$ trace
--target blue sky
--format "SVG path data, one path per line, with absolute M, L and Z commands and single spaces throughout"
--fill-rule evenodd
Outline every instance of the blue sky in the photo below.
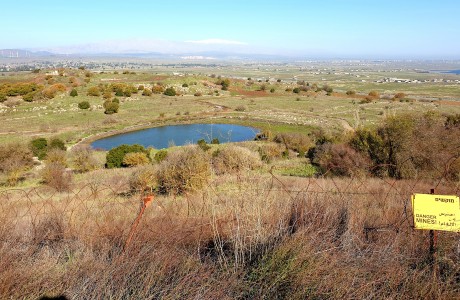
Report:
M 40 49 L 68 52 L 104 52 L 131 51 L 185 52 L 212 50 L 253 53 L 354 58 L 428 58 L 445 59 L 460 58 L 460 0 L 380 0 L 318 0 L 314 1 L 286 0 L 240 0 L 148 1 L 136 0 L 126 1 L 92 0 L 60 1 L 53 0 L 35 1 L 5 1 L 0 4 L 0 48 L 17 48 Z

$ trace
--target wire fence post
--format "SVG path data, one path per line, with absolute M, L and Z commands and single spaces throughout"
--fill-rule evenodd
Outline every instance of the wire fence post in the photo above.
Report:
M 437 272 L 437 245 L 437 231 L 433 230 L 429 230 L 429 248 L 430 262 L 432 266 L 433 276 L 436 276 Z M 429 194 L 435 194 L 435 189 L 431 189 Z

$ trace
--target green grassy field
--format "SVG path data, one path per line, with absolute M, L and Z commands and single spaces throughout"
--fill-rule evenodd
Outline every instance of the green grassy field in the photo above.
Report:
M 189 122 L 208 122 L 212 120 L 222 120 L 265 128 L 270 128 L 274 131 L 307 131 L 319 127 L 331 132 L 340 132 L 378 124 L 386 116 L 408 112 L 438 111 L 442 114 L 460 112 L 457 100 L 460 93 L 458 83 L 443 83 L 433 82 L 413 84 L 401 83 L 374 83 L 378 78 L 388 77 L 428 79 L 439 78 L 454 80 L 457 75 L 425 73 L 365 70 L 349 72 L 328 70 L 316 71 L 306 71 L 293 68 L 246 68 L 229 66 L 217 69 L 180 69 L 136 70 L 135 74 L 109 71 L 101 73 L 92 72 L 89 84 L 84 82 L 86 70 L 69 70 L 62 76 L 52 76 L 53 83 L 63 83 L 70 89 L 69 78 L 74 77 L 81 85 L 76 88 L 80 96 L 73 98 L 64 93 L 45 101 L 25 102 L 18 97 L 9 100 L 15 104 L 1 107 L 0 120 L 2 126 L 0 130 L 0 141 L 5 142 L 37 136 L 57 136 L 65 139 L 68 144 L 73 144 L 85 137 L 98 133 L 124 129 L 134 126 L 154 126 L 158 124 Z M 172 86 L 183 95 L 172 97 L 162 95 L 142 96 L 140 92 L 129 97 L 117 97 L 121 100 L 119 113 L 112 115 L 104 115 L 103 98 L 87 96 L 86 91 L 93 86 L 123 83 L 148 87 L 160 82 L 165 86 Z M 296 94 L 284 90 L 296 86 L 297 79 L 320 85 L 328 84 L 337 92 L 328 97 L 325 93 L 303 92 Z M 1 77 L 0 83 L 13 82 L 36 82 L 47 85 L 43 70 L 40 74 L 16 73 Z M 232 80 L 230 91 L 222 91 L 220 86 L 214 83 L 218 80 L 205 75 L 222 74 L 245 79 Z M 359 104 L 363 97 L 372 90 L 378 91 L 382 98 L 366 104 Z M 385 100 L 398 92 L 403 92 L 414 101 L 404 102 Z M 77 109 L 80 101 L 89 101 L 92 109 L 84 110 Z M 358 96 L 350 97 L 343 94 L 349 90 L 355 90 Z M 257 91 L 265 83 L 267 91 Z M 434 101 L 439 99 L 448 100 L 453 103 Z M 247 76 L 252 78 L 252 84 L 248 84 Z M 199 91 L 203 96 L 192 96 Z M 276 89 L 274 93 L 268 92 L 272 88 Z M 189 87 L 181 87 L 186 82 Z M 271 82 L 264 82 L 271 77 Z M 276 83 L 275 78 L 282 81 Z M 366 78 L 363 83 L 360 78 Z

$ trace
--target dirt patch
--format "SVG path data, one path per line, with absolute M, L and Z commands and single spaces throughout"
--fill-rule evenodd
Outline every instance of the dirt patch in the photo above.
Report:
M 265 91 L 248 91 L 243 89 L 237 88 L 229 88 L 230 92 L 233 92 L 239 95 L 250 97 L 265 97 L 267 96 L 267 92 Z
M 460 106 L 460 101 L 456 101 L 440 100 L 442 101 L 438 101 L 436 102 L 442 105 L 451 106 Z

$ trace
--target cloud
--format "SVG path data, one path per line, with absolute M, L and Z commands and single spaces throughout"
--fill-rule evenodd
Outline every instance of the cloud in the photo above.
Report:
M 194 40 L 184 41 L 187 43 L 199 44 L 208 45 L 246 45 L 248 44 L 243 42 L 237 41 L 228 40 L 222 39 L 207 39 L 203 40 Z

